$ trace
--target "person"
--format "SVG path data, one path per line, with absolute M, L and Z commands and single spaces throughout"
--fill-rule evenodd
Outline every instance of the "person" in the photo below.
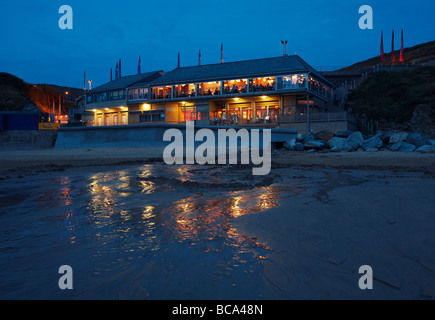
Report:
M 232 93 L 236 93 L 237 92 L 237 88 L 234 84 L 232 88 Z
M 265 118 L 265 122 L 268 123 L 270 122 L 270 117 L 268 114 Z

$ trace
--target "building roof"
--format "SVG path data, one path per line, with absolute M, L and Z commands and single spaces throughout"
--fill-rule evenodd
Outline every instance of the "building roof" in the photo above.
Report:
M 161 71 L 156 71 L 139 74 L 127 76 L 122 77 L 106 83 L 95 88 L 87 92 L 87 93 L 120 88 L 125 88 L 137 84 L 145 84 L 155 79 L 163 74 L 163 71 L 159 70 Z
M 285 56 L 270 58 L 259 59 L 234 62 L 213 64 L 206 65 L 177 68 L 152 81 L 150 85 L 184 84 L 203 81 L 205 82 L 239 78 L 247 78 L 276 75 L 283 75 L 288 73 L 303 72 L 311 72 L 326 82 L 332 84 L 322 76 L 312 67 L 296 54 L 289 56 Z

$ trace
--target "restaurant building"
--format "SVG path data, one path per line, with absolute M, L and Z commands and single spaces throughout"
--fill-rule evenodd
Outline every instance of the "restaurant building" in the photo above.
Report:
M 135 123 L 136 115 L 133 111 L 130 115 L 130 106 L 128 106 L 128 88 L 136 86 L 145 87 L 147 90 L 137 90 L 135 96 L 134 94 L 130 102 L 132 103 L 131 108 L 135 108 L 134 98 L 141 99 L 147 99 L 148 85 L 151 81 L 162 75 L 164 71 L 155 71 L 146 73 L 122 77 L 99 86 L 92 90 L 86 92 L 85 119 L 90 125 L 99 126 L 126 125 Z M 133 93 L 135 92 L 133 88 Z
M 123 81 L 125 96 L 117 100 L 112 106 L 101 104 L 101 93 L 113 90 L 119 90 L 120 86 L 109 83 L 93 90 L 92 94 L 96 99 L 94 108 L 89 104 L 88 110 L 94 109 L 96 125 L 109 125 L 124 124 L 123 113 L 128 113 L 128 124 L 154 123 L 159 122 L 178 124 L 193 120 L 197 124 L 210 125 L 260 125 L 277 123 L 287 115 L 306 114 L 308 104 L 311 112 L 323 112 L 333 102 L 335 87 L 312 67 L 297 55 L 271 58 L 177 68 L 167 73 L 150 73 L 149 77 L 134 81 L 136 77 L 132 76 L 131 81 Z M 121 115 L 121 123 L 115 122 L 110 115 L 112 111 Z

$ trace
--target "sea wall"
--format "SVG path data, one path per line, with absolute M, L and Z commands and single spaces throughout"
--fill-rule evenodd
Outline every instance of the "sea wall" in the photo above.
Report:
M 171 124 L 146 124 L 144 125 L 112 126 L 90 127 L 67 127 L 58 129 L 58 136 L 56 142 L 56 148 L 70 148 L 83 147 L 88 148 L 103 147 L 162 146 L 171 143 L 163 141 L 165 131 L 172 128 L 180 130 L 185 138 L 186 136 L 186 125 Z M 297 134 L 297 130 L 281 129 L 271 129 L 271 143 L 281 144 L 296 139 Z M 233 129 L 238 130 L 242 128 L 223 126 L 198 126 L 194 127 L 195 131 L 206 128 L 212 130 L 215 134 L 217 140 L 217 134 L 219 129 Z M 261 142 L 263 139 L 262 134 L 264 129 L 260 128 L 243 128 L 248 130 L 249 134 L 254 129 L 259 130 L 260 147 L 262 146 Z M 196 142 L 197 145 L 203 142 Z
M 8 130 L 6 131 L 0 131 L 0 147 L 5 148 L 43 148 L 52 147 L 55 142 L 57 134 L 57 130 Z

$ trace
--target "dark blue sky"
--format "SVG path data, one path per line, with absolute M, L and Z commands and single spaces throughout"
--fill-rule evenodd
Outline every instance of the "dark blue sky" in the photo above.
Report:
M 391 50 L 391 31 L 395 29 L 395 48 L 400 48 L 400 29 L 405 29 L 405 48 L 435 39 L 435 26 L 433 18 L 435 10 L 435 0 L 403 1 L 379 0 L 375 1 L 357 0 L 301 1 L 288 0 L 250 1 L 241 0 L 199 1 L 161 1 L 127 0 L 120 1 L 84 0 L 0 0 L 0 28 L 1 32 L 0 63 L 0 72 L 8 72 L 18 76 L 31 83 L 48 83 L 83 88 L 83 71 L 87 71 L 87 78 L 93 80 L 93 88 L 109 80 L 111 66 L 115 69 L 116 61 L 121 57 L 123 75 L 137 73 L 138 55 L 142 56 L 142 72 L 164 69 L 168 72 L 177 66 L 177 51 L 181 51 L 181 66 L 197 65 L 198 61 L 198 51 L 202 50 L 202 64 L 219 63 L 220 59 L 220 44 L 224 44 L 224 62 L 279 56 L 282 52 L 281 40 L 288 40 L 287 53 L 299 55 L 316 68 L 348 65 L 379 54 L 380 30 L 384 30 L 385 53 Z M 362 30 L 358 28 L 359 7 L 366 4 L 372 6 L 374 13 L 374 30 Z M 61 30 L 58 26 L 60 5 L 69 4 L 74 10 L 73 30 Z

